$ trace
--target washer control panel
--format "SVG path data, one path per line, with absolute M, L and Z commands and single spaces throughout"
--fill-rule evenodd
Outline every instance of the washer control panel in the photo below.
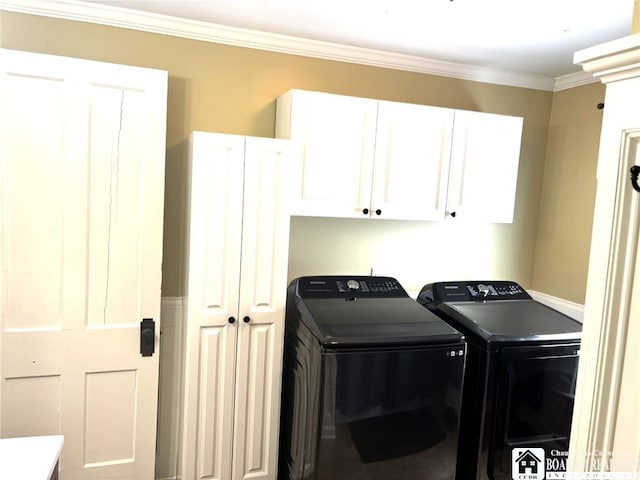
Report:
M 369 298 L 409 297 L 404 289 L 396 279 L 391 277 L 353 276 L 313 276 L 311 277 L 302 277 L 296 280 L 297 284 L 297 293 L 302 298 L 340 298 L 344 297 Z
M 466 288 L 473 298 L 483 298 L 488 297 L 492 299 L 498 298 L 503 299 L 513 298 L 526 293 L 522 287 L 516 283 L 512 282 L 494 282 L 490 283 L 485 283 L 466 284 Z
M 531 297 L 520 285 L 515 282 L 509 281 L 454 281 L 452 282 L 438 282 L 424 286 L 419 295 L 419 301 L 424 304 L 431 303 L 473 301 L 481 301 L 516 300 L 531 299 Z

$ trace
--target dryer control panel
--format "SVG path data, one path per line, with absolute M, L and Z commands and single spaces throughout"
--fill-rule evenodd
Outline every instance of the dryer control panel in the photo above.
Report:
M 298 296 L 302 298 L 340 298 L 344 297 L 363 298 L 388 298 L 409 297 L 404 289 L 396 279 L 391 277 L 363 276 L 312 276 L 310 277 L 303 277 L 298 280 Z
M 520 285 L 515 282 L 509 281 L 454 281 L 450 282 L 438 282 L 426 285 L 422 289 L 418 298 L 419 302 L 423 304 L 436 304 L 444 302 L 479 301 L 518 300 L 531 299 L 531 297 Z

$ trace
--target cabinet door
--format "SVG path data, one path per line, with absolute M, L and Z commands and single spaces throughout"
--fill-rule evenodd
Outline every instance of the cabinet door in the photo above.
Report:
M 456 110 L 455 114 L 450 179 L 447 206 L 447 214 L 455 217 L 486 222 L 511 223 L 513 219 L 523 119 L 519 117 Z
M 340 217 L 361 217 L 369 214 L 370 204 L 377 107 L 377 101 L 368 99 L 293 90 L 278 99 L 276 133 L 278 137 L 289 138 L 302 147 L 302 159 L 292 164 L 292 182 L 295 187 L 292 198 L 292 214 L 297 215 Z
M 288 202 L 290 186 L 286 174 L 290 166 L 288 155 L 289 142 L 270 139 L 247 138 L 246 148 L 240 304 L 240 318 L 237 357 L 234 441 L 234 479 L 255 479 L 274 480 L 276 475 L 284 322 L 284 311 L 286 291 L 289 226 Z
M 244 137 L 228 135 L 194 132 L 191 138 L 190 166 L 189 179 L 190 190 L 187 220 L 187 302 L 185 326 L 186 343 L 184 373 L 183 426 L 181 444 L 181 479 L 230 479 L 232 466 L 233 412 L 240 262 L 242 194 L 244 153 Z
M 140 322 L 144 317 L 159 320 L 160 311 L 167 74 L 161 71 L 0 49 L 0 354 L 0 437 L 10 437 L 64 434 L 65 442 L 60 461 L 61 479 L 121 478 L 151 480 L 154 474 L 159 353 L 143 358 L 139 352 Z
M 453 123 L 454 110 L 444 108 L 380 101 L 378 111 L 377 131 L 371 208 L 373 217 L 419 220 L 444 220 Z

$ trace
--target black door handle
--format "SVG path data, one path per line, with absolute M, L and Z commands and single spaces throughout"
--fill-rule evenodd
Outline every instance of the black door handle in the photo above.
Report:
M 154 352 L 155 346 L 155 321 L 150 318 L 146 318 L 141 321 L 140 326 L 140 353 L 143 357 L 152 356 Z
M 636 192 L 640 192 L 640 186 L 638 183 L 638 177 L 640 173 L 640 166 L 636 165 L 635 165 L 630 168 L 630 177 L 632 185 L 632 186 Z

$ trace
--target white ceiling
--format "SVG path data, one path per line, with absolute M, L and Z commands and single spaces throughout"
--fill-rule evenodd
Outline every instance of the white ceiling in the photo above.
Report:
M 634 0 L 324 0 L 320 1 L 302 0 L 88 0 L 95 3 L 203 21 L 214 24 L 297 37 L 414 56 L 427 59 L 441 60 L 505 71 L 539 75 L 554 78 L 580 71 L 573 63 L 573 53 L 578 50 L 626 36 L 630 34 Z

